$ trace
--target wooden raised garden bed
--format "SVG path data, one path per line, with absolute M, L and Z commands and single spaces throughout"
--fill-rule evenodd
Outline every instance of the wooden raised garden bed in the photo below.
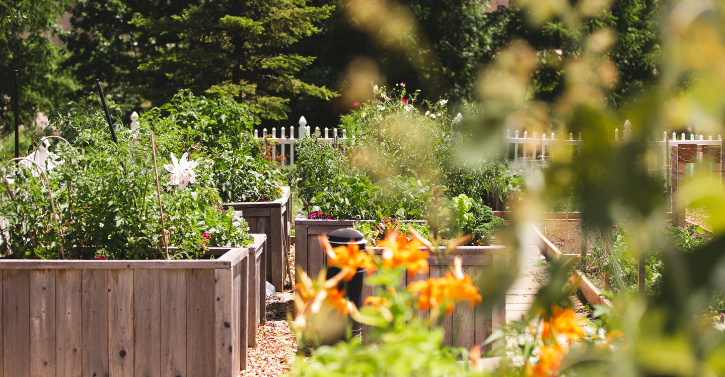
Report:
M 256 315 L 264 297 L 263 290 L 249 291 L 252 282 L 259 281 L 255 274 L 257 261 L 264 261 L 265 235 L 254 235 L 255 243 L 247 248 L 229 249 L 216 259 L 194 260 L 140 260 L 123 261 L 63 260 L 0 260 L 1 286 L 0 377 L 47 376 L 237 376 L 241 370 L 246 368 L 248 339 L 256 331 L 257 321 L 250 321 L 249 309 Z
M 503 301 L 487 311 L 480 307 L 472 309 L 467 302 L 459 303 L 456 308 L 453 315 L 447 317 L 443 324 L 445 335 L 444 345 L 453 345 L 454 333 L 457 333 L 455 345 L 470 348 L 485 341 L 494 329 L 500 329 L 506 320 L 505 304 Z M 296 264 L 311 276 L 316 276 L 326 263 L 326 255 L 319 244 L 318 235 L 327 234 L 336 229 L 352 227 L 356 221 L 350 220 L 331 220 L 307 219 L 301 214 L 295 218 L 295 258 Z M 464 271 L 474 278 L 489 269 L 495 268 L 502 263 L 502 254 L 506 249 L 502 246 L 462 246 L 442 260 L 435 256 L 429 256 L 428 261 L 430 268 L 428 274 L 418 274 L 409 280 L 405 275 L 406 281 L 400 283 L 402 287 L 415 280 L 422 280 L 432 277 L 440 277 L 441 265 L 445 274 L 453 264 L 456 255 L 461 256 Z M 362 300 L 373 294 L 373 287 L 363 285 Z M 491 345 L 487 345 L 486 350 L 490 349 Z M 368 223 L 373 220 L 363 220 Z
M 251 202 L 223 203 L 224 207 L 231 207 L 236 211 L 242 211 L 242 216 L 248 223 L 250 228 L 249 233 L 267 234 L 267 250 L 268 255 L 266 264 L 267 275 L 266 279 L 275 286 L 277 291 L 282 291 L 284 284 L 287 267 L 287 262 L 290 249 L 290 191 L 290 187 L 283 187 L 283 196 L 279 199 L 269 202 Z

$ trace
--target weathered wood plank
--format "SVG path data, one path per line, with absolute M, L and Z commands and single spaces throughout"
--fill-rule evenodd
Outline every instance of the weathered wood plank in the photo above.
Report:
M 323 235 L 328 234 L 337 229 L 345 228 L 349 228 L 353 226 L 354 222 L 352 221 L 346 221 L 343 223 L 337 224 L 333 224 L 333 222 L 338 222 L 331 219 L 330 224 L 320 225 L 308 225 L 308 235 Z
M 187 364 L 187 376 L 210 376 L 214 374 L 213 339 L 213 328 L 211 319 L 213 319 L 214 271 L 210 270 L 187 270 L 187 342 L 188 346 L 186 358 Z
M 295 263 L 301 271 L 308 273 L 308 261 L 307 242 L 308 244 L 307 235 L 307 226 L 296 224 L 295 227 Z M 300 283 L 299 274 L 298 272 L 295 276 L 296 276 L 296 283 Z
M 270 237 L 268 228 L 269 217 L 257 217 L 255 222 L 256 226 L 256 233 L 265 234 L 269 237 Z
M 319 242 L 318 236 L 310 236 L 308 231 L 307 247 L 308 257 L 307 255 L 308 263 L 308 274 L 312 277 L 316 277 L 320 271 L 325 265 L 326 260 L 323 249 Z
M 456 310 L 460 315 L 454 319 L 454 323 L 456 334 L 456 345 L 460 347 L 464 347 L 468 349 L 472 348 L 475 343 L 474 332 L 474 311 L 469 302 L 463 301 L 458 304 Z M 463 267 L 464 272 L 474 278 L 475 276 L 475 272 L 474 267 L 470 266 Z
M 239 265 L 239 318 L 237 322 L 239 327 L 240 369 L 246 370 L 248 366 L 248 359 L 249 335 L 250 329 L 248 325 L 249 315 L 249 260 L 252 258 L 248 255 Z
M 247 216 L 243 216 L 243 217 L 248 224 L 249 228 L 249 233 L 260 233 L 257 229 L 257 217 Z
M 232 266 L 232 294 L 231 298 L 232 318 L 232 344 L 234 348 L 234 352 L 232 354 L 232 365 L 235 370 L 241 370 L 240 363 L 240 342 L 239 338 L 240 332 L 240 317 L 239 319 L 240 304 L 239 300 L 241 283 L 240 280 L 240 264 Z M 246 351 L 245 347 L 244 351 Z
M 108 337 L 108 306 L 107 283 L 107 270 L 82 270 L 82 316 L 83 320 L 82 327 L 82 368 L 84 376 L 107 376 L 109 372 Z
M 57 316 L 56 330 L 57 348 L 56 352 L 57 362 L 57 377 L 80 377 L 82 373 L 82 297 L 81 270 L 57 270 L 56 283 L 56 310 Z
M 30 271 L 3 270 L 3 277 L 3 321 L 4 335 L 3 342 L 4 376 L 23 377 L 30 375 L 30 344 L 29 340 L 30 328 L 30 298 L 29 293 Z
M 133 279 L 134 309 L 134 348 L 136 355 L 134 359 L 134 368 L 137 376 L 154 377 L 160 376 L 161 359 L 160 332 L 160 315 L 161 311 L 160 304 L 160 270 L 136 270 Z
M 492 256 L 488 254 L 478 255 L 473 255 L 467 254 L 457 255 L 449 255 L 442 258 L 443 264 L 445 266 L 452 266 L 456 257 L 460 258 L 463 266 L 469 266 L 490 265 L 492 260 Z M 440 266 L 441 262 L 439 258 L 435 256 L 428 257 L 428 262 L 430 266 Z
M 492 333 L 491 328 L 491 307 L 481 305 L 477 305 L 474 314 L 474 342 L 479 345 L 485 341 Z M 476 276 L 481 276 L 489 269 L 485 267 L 479 266 L 474 268 Z M 489 352 L 492 349 L 490 344 L 482 348 L 483 353 Z
M 424 274 L 415 274 L 412 278 L 408 278 L 408 285 L 416 281 L 423 281 L 428 279 L 429 277 L 430 271 Z M 427 318 L 429 314 L 429 310 L 419 310 L 418 315 L 422 318 Z M 407 285 L 406 288 L 407 290 Z
M 268 281 L 279 291 L 283 290 L 285 269 L 284 270 L 285 254 L 287 251 L 284 247 L 284 238 L 287 235 L 283 233 L 284 228 L 283 224 L 282 207 L 272 208 L 270 218 L 270 233 L 267 240 L 267 250 L 268 248 L 267 259 Z
M 270 216 L 271 210 L 271 208 L 266 207 L 268 208 L 243 208 L 241 209 L 243 216 L 245 220 L 249 217 L 261 217 Z
M 30 375 L 40 377 L 55 376 L 56 372 L 56 280 L 56 270 L 32 270 L 30 274 L 30 353 Z
M 256 340 L 258 317 L 258 306 L 259 301 L 258 296 L 259 291 L 258 288 L 258 271 L 257 269 L 256 256 L 250 254 L 247 260 L 248 281 L 247 290 L 247 301 L 248 305 L 247 314 L 247 329 L 248 347 L 256 347 Z
M 187 320 L 186 311 L 187 288 L 186 279 L 186 270 L 167 270 L 159 271 L 160 315 L 160 368 L 161 376 L 174 376 L 186 377 L 186 357 L 187 351 L 186 334 Z
M 128 376 L 133 377 L 134 373 L 134 315 L 134 270 L 108 270 L 108 291 L 109 368 L 110 375 L 116 377 Z
M 506 323 L 506 307 L 505 298 L 503 298 L 498 302 L 494 303 L 492 307 L 492 311 L 491 315 L 492 321 L 491 327 L 492 331 L 498 330 L 502 328 Z M 505 256 L 500 252 L 493 254 L 492 265 L 492 269 L 500 268 L 505 262 Z M 505 345 L 505 339 L 500 340 L 495 342 L 492 346 L 493 348 L 497 348 Z
M 104 270 L 115 269 L 188 269 L 192 268 L 197 269 L 222 269 L 231 267 L 231 262 L 228 260 L 174 260 L 173 261 L 161 260 L 126 261 L 114 260 L 99 261 L 95 260 L 0 260 L 0 269 L 6 270 L 15 269 L 81 269 L 85 270 L 100 269 Z
M 231 262 L 230 268 L 235 265 L 241 261 L 249 251 L 249 246 L 244 248 L 237 248 L 230 250 L 225 253 L 219 258 L 216 260 L 227 261 Z M 261 236 L 255 235 L 255 242 Z
M 240 372 L 233 367 L 233 354 L 236 348 L 233 342 L 233 327 L 237 324 L 233 324 L 232 307 L 232 269 L 227 270 L 215 270 L 214 299 L 213 303 L 214 307 L 213 325 L 214 329 L 214 342 L 213 346 L 215 355 L 215 376 L 220 377 L 226 377 L 235 376 Z
M 259 298 L 258 311 L 258 323 L 263 324 L 266 319 L 266 283 L 268 274 L 267 271 L 267 260 L 269 253 L 269 248 L 268 243 L 264 243 L 264 247 L 258 250 L 257 263 L 257 267 L 259 272 L 258 289 L 259 293 L 258 300 Z
M 441 274 L 440 269 L 438 266 L 430 266 L 429 269 L 429 278 L 433 279 L 438 278 L 439 278 Z M 431 328 L 434 328 L 436 325 L 437 324 L 432 324 Z M 429 314 L 430 316 L 430 311 Z M 445 337 L 444 340 L 445 342 Z

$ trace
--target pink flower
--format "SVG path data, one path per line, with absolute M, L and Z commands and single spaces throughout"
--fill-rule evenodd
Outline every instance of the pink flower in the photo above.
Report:
M 402 103 L 407 104 L 407 100 L 404 98 L 401 99 Z
M 206 232 L 203 233 L 203 238 L 207 238 L 206 239 L 210 238 L 210 233 Z
M 355 102 L 354 101 L 353 106 L 358 106 L 361 104 L 359 102 Z
M 376 104 L 380 104 L 381 102 L 380 101 L 376 99 L 375 102 Z
M 97 255 L 97 259 L 100 260 L 106 260 L 106 259 L 102 254 L 98 254 L 100 255 Z
M 400 85 L 401 87 L 405 87 L 406 86 L 405 83 L 401 82 Z
M 386 97 L 386 101 L 390 101 L 392 99 L 390 97 Z

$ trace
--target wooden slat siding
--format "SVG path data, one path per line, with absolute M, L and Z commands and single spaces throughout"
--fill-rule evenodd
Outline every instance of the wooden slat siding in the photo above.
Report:
M 248 282 L 247 291 L 247 301 L 248 305 L 247 312 L 247 329 L 248 347 L 255 347 L 256 345 L 258 303 L 258 287 L 257 289 L 258 273 L 256 267 L 256 258 L 251 252 L 247 260 Z
M 460 307 L 460 316 L 454 319 L 455 330 L 457 333 L 456 345 L 468 349 L 472 348 L 475 344 L 474 327 L 474 310 L 468 301 L 463 301 L 458 304 Z M 472 279 L 475 278 L 475 268 L 472 266 L 464 266 L 463 269 L 466 274 L 470 275 Z
M 434 265 L 430 265 L 429 268 L 429 278 L 433 279 L 438 278 L 441 276 L 439 266 Z M 431 325 L 431 328 L 435 327 L 436 325 L 435 323 Z
M 482 305 L 477 305 L 474 311 L 474 344 L 481 344 L 492 334 L 491 327 L 492 320 L 491 316 L 492 312 L 490 307 Z M 481 266 L 476 266 L 474 272 L 473 278 L 482 276 L 488 268 Z M 482 353 L 487 353 L 492 349 L 490 344 L 482 348 Z
M 213 325 L 211 319 L 213 319 L 214 270 L 196 270 L 192 269 L 187 271 L 187 357 L 187 376 L 213 376 L 214 370 Z
M 30 308 L 29 286 L 30 280 L 30 271 L 22 271 L 4 270 L 3 275 L 3 318 L 4 336 L 3 340 L 4 376 L 25 377 L 30 375 L 30 344 L 29 340 L 30 324 L 29 312 Z
M 134 376 L 134 312 L 134 271 L 126 270 L 108 270 L 108 310 L 109 332 L 109 372 L 112 377 Z
M 325 258 L 324 257 L 324 251 L 322 247 L 319 242 L 318 236 L 316 235 L 311 236 L 308 231 L 307 247 L 308 257 L 308 274 L 312 277 L 316 277 L 324 265 Z
M 55 329 L 56 323 L 55 284 L 55 270 L 37 270 L 30 272 L 30 352 L 30 375 L 39 377 L 52 376 L 56 375 L 56 333 Z
M 260 233 L 257 229 L 257 217 L 249 216 L 245 214 L 243 217 L 248 224 L 249 228 L 249 233 Z M 242 210 L 243 214 L 246 212 Z
M 268 243 L 265 243 L 263 247 L 259 250 L 258 255 L 259 281 L 258 279 L 259 303 L 258 309 L 259 311 L 258 316 L 259 324 L 263 324 L 266 319 L 266 282 L 268 279 L 267 266 L 268 254 Z
M 416 273 L 412 278 L 408 278 L 408 285 L 415 281 L 427 280 L 429 277 L 430 271 L 424 274 L 420 274 Z M 425 310 L 419 310 L 418 315 L 422 318 L 427 318 L 429 314 L 429 311 Z
M 57 315 L 56 332 L 57 348 L 56 352 L 57 364 L 57 377 L 80 377 L 82 373 L 82 335 L 81 270 L 64 269 L 57 271 L 56 282 L 56 311 Z
M 354 225 L 352 224 L 342 224 L 334 225 L 336 224 L 322 225 L 308 225 L 308 235 L 317 235 L 328 234 L 337 229 L 350 228 Z M 330 220 L 331 224 L 335 220 Z
M 235 351 L 232 356 L 232 365 L 235 370 L 241 370 L 241 352 L 246 352 L 246 347 L 241 348 L 240 333 L 241 329 L 240 328 L 241 323 L 240 315 L 241 305 L 240 301 L 241 291 L 241 280 L 240 275 L 241 266 L 243 262 L 236 264 L 232 269 L 232 316 L 233 329 L 232 340 Z
M 278 250 L 281 252 L 272 252 L 266 253 L 268 277 L 267 280 L 273 285 L 277 291 L 283 291 L 285 270 L 284 271 L 285 256 L 288 249 L 284 247 L 286 234 L 283 232 L 284 228 L 283 224 L 282 207 L 271 208 L 271 215 L 269 219 L 270 234 L 268 235 L 267 250 Z
M 134 311 L 134 348 L 135 352 L 134 363 L 135 375 L 146 377 L 155 377 L 160 376 L 161 344 L 160 323 L 160 270 L 136 270 L 133 277 Z
M 46 269 L 110 270 L 113 269 L 218 269 L 231 268 L 231 261 L 227 260 L 176 260 L 172 261 L 160 260 L 126 261 L 114 260 L 112 261 L 82 260 L 3 260 L 0 263 L 0 269 L 6 270 L 21 269 L 29 270 Z
M 186 270 L 179 269 L 175 270 L 159 270 L 160 314 L 160 372 L 162 377 L 186 377 L 186 356 L 187 352 L 186 333 L 187 324 L 186 319 L 186 303 L 187 295 Z
M 239 314 L 239 318 L 238 322 L 240 331 L 239 337 L 240 355 L 240 367 L 242 370 L 246 370 L 248 366 L 248 360 L 249 334 L 251 330 L 248 324 L 249 316 L 249 265 L 248 261 L 252 258 L 249 253 L 239 266 L 239 276 L 240 284 L 239 303 L 240 307 Z
M 501 329 L 506 323 L 506 311 L 505 296 L 498 301 L 500 302 L 495 303 L 492 308 L 492 322 L 491 327 L 493 331 Z M 505 256 L 502 252 L 496 252 L 493 256 L 491 268 L 494 269 L 500 268 L 504 264 Z M 501 338 L 503 339 L 497 341 L 492 344 L 492 347 L 495 348 L 505 346 L 505 339 Z
M 307 235 L 308 231 L 307 226 L 299 224 L 295 224 L 295 263 L 297 267 L 298 265 L 300 270 L 306 273 L 309 271 L 308 266 L 307 239 Z M 296 273 L 296 283 L 300 283 L 299 273 Z
M 214 313 L 213 321 L 214 325 L 213 334 L 214 336 L 213 345 L 215 357 L 214 369 L 214 376 L 219 377 L 236 377 L 240 371 L 233 369 L 233 353 L 237 350 L 234 344 L 233 336 L 234 326 L 232 312 L 232 270 L 223 270 L 219 269 L 214 271 L 215 276 L 214 283 Z
M 108 315 L 107 270 L 82 270 L 82 295 L 81 299 L 82 313 L 82 370 L 84 376 L 91 376 L 104 377 L 109 375 L 108 342 Z
M 252 217 L 259 217 L 270 216 L 271 210 L 270 208 L 243 208 L 242 211 L 243 215 L 246 220 L 247 216 Z
M 374 287 L 371 286 L 365 283 L 369 275 L 366 270 L 364 273 L 363 285 L 361 293 L 361 298 L 363 305 L 367 298 L 374 295 Z M 372 328 L 370 326 L 363 324 L 362 327 L 362 333 L 363 341 L 367 341 L 369 338 L 369 332 Z M 372 273 L 375 274 L 375 272 Z

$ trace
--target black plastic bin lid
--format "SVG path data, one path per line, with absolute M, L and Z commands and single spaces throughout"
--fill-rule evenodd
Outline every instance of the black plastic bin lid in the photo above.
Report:
M 328 234 L 328 239 L 332 247 L 344 246 L 345 245 L 357 244 L 361 250 L 365 250 L 367 241 L 365 240 L 363 235 L 359 231 L 349 228 L 340 228 L 342 229 L 337 229 Z

